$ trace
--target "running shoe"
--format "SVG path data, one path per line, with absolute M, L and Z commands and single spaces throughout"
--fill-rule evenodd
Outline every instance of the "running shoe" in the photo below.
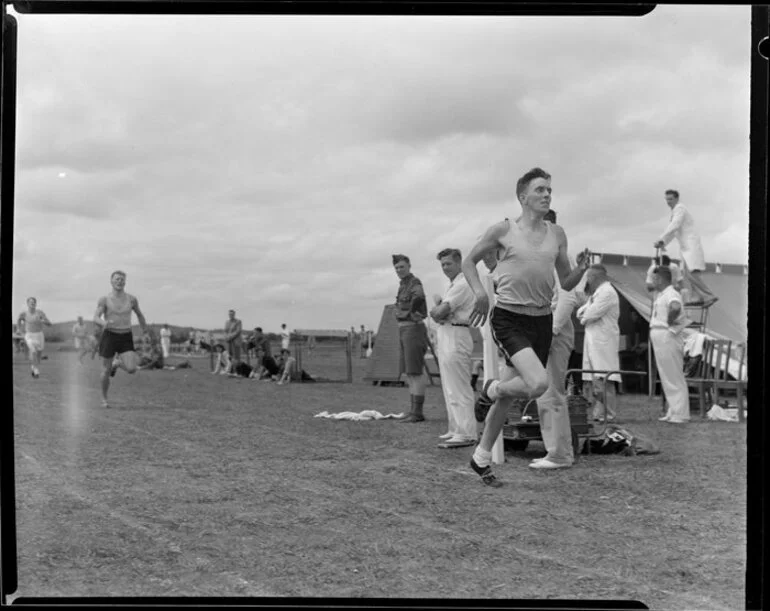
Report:
M 494 488 L 500 487 L 503 485 L 492 473 L 490 466 L 480 467 L 471 456 L 470 463 L 471 468 L 481 477 L 484 484 Z
M 474 405 L 474 415 L 477 422 L 484 422 L 489 411 L 494 403 L 494 400 L 489 397 L 487 393 L 489 387 L 494 380 L 490 379 L 485 382 L 481 391 Z

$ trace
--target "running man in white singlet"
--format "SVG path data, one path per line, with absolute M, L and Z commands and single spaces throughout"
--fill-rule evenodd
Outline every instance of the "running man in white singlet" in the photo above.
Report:
M 37 302 L 35 297 L 30 297 L 26 300 L 28 309 L 20 314 L 17 321 L 19 333 L 23 333 L 25 342 L 29 350 L 30 368 L 30 372 L 33 378 L 38 378 L 40 374 L 39 367 L 41 359 L 41 355 L 45 344 L 44 339 L 43 326 L 51 326 L 51 323 L 43 311 L 37 309 Z
M 126 273 L 118 270 L 112 273 L 111 278 L 112 291 L 106 296 L 99 298 L 93 321 L 103 330 L 99 347 L 103 368 L 101 377 L 102 407 L 109 407 L 107 396 L 111 378 L 115 375 L 117 368 L 122 368 L 130 374 L 135 373 L 138 367 L 138 356 L 134 348 L 131 326 L 132 311 L 136 314 L 141 330 L 154 340 L 152 329 L 147 326 L 145 318 L 139 307 L 137 298 L 125 292 Z
M 491 453 L 493 445 L 504 425 L 508 411 L 516 398 L 535 399 L 548 389 L 546 366 L 552 335 L 551 303 L 555 288 L 554 267 L 564 290 L 570 290 L 578 284 L 590 262 L 587 249 L 577 257 L 577 266 L 573 271 L 569 263 L 566 234 L 560 226 L 544 221 L 551 204 L 551 176 L 540 168 L 533 168 L 517 181 L 516 192 L 523 211 L 515 221 L 505 220 L 490 227 L 463 262 L 462 270 L 475 295 L 475 306 L 469 322 L 474 325 L 483 325 L 488 315 L 493 339 L 505 358 L 505 372 L 501 380 L 487 379 L 477 401 L 476 411 L 489 409 L 481 440 L 470 461 L 471 467 L 488 486 L 497 487 L 502 485 L 491 472 Z M 477 265 L 489 251 L 498 251 L 498 263 L 495 269 L 496 289 L 496 304 L 491 313 L 489 297 L 479 277 Z

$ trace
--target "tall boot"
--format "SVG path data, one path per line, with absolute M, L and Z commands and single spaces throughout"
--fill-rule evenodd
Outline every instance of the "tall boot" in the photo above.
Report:
M 412 420 L 414 416 L 414 396 L 410 395 L 411 402 L 411 406 L 410 410 L 408 414 L 398 419 L 398 422 L 410 422 L 414 421 Z
M 425 420 L 423 413 L 424 396 L 410 395 L 411 399 L 412 407 L 410 414 L 399 422 L 407 422 L 411 423 L 420 422 Z

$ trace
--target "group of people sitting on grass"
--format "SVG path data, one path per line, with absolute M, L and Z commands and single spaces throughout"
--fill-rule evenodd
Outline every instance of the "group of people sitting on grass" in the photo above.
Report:
M 312 377 L 303 371 L 297 371 L 296 359 L 292 355 L 288 349 L 283 349 L 277 360 L 260 349 L 256 354 L 256 365 L 252 366 L 240 360 L 236 362 L 231 358 L 223 344 L 215 344 L 214 349 L 215 362 L 212 374 L 227 375 L 231 377 L 243 377 L 258 380 L 274 381 L 281 385 L 289 383 L 294 379 L 300 379 L 304 381 L 312 381 Z
M 153 342 L 147 335 L 144 339 L 142 349 L 139 355 L 138 369 L 145 370 L 162 369 L 171 370 L 191 368 L 191 364 L 186 359 L 179 362 L 174 365 L 168 365 L 165 361 L 162 347 L 157 342 Z

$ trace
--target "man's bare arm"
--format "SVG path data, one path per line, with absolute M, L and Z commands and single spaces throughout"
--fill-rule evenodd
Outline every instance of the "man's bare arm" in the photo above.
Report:
M 559 243 L 559 248 L 555 263 L 555 267 L 558 274 L 561 286 L 565 291 L 569 291 L 575 288 L 582 278 L 590 263 L 589 253 L 587 249 L 583 251 L 578 255 L 576 260 L 577 264 L 575 268 L 571 270 L 568 254 L 568 246 L 566 234 L 561 226 L 557 225 L 551 225 L 557 236 Z
M 478 273 L 477 265 L 487 253 L 502 246 L 500 240 L 509 229 L 509 221 L 502 221 L 489 228 L 482 237 L 473 247 L 469 253 L 463 260 L 461 268 L 465 278 L 474 295 L 474 306 L 469 319 L 469 323 L 474 326 L 483 325 L 489 313 L 490 306 L 489 297 L 482 283 Z
M 151 330 L 147 328 L 146 320 L 140 308 L 138 303 L 138 299 L 133 298 L 132 308 L 136 315 L 143 333 L 147 333 L 152 335 Z
M 106 320 L 102 319 L 104 314 L 106 317 L 106 301 L 103 297 L 98 300 L 96 311 L 93 318 L 93 322 L 102 328 L 106 328 Z

